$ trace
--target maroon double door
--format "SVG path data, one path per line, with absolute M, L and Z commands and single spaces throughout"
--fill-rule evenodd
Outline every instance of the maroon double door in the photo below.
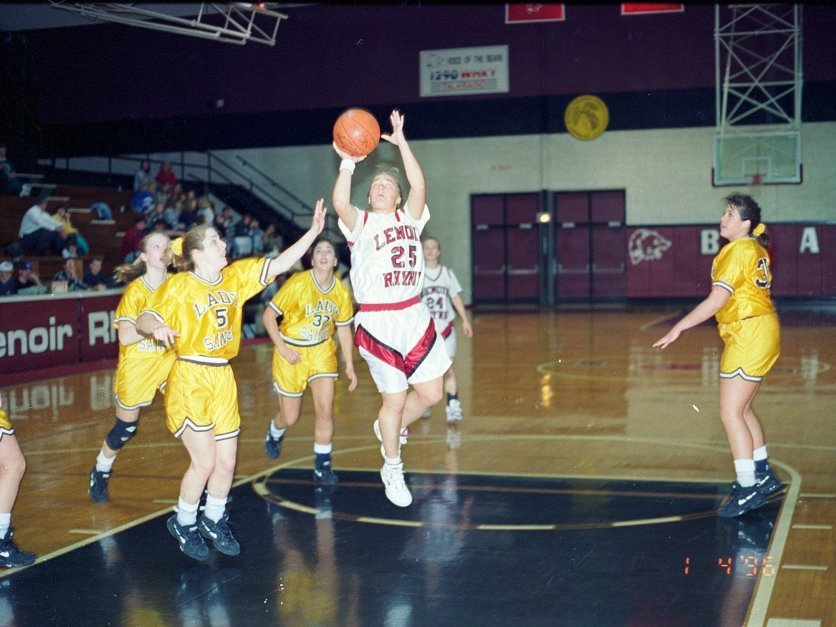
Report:
M 624 190 L 555 192 L 551 196 L 539 193 L 493 194 L 473 195 L 471 202 L 473 303 L 502 303 L 596 301 L 624 299 L 626 291 L 626 256 Z M 550 213 L 552 220 L 549 224 L 538 224 L 537 214 Z

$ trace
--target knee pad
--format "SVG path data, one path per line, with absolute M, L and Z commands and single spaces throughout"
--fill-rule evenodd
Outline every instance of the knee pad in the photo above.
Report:
M 112 450 L 116 451 L 122 448 L 128 441 L 134 437 L 138 427 L 138 421 L 132 422 L 126 422 L 117 418 L 114 425 L 106 437 L 106 443 Z

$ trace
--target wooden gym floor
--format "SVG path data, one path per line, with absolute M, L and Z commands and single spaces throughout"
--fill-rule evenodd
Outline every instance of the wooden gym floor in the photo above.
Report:
M 165 529 L 188 458 L 182 444 L 164 431 L 161 398 L 143 413 L 138 434 L 114 465 L 110 504 L 92 504 L 86 495 L 87 475 L 112 420 L 112 362 L 92 371 L 4 386 L 1 391 L 29 466 L 12 516 L 19 545 L 40 555 L 33 567 L 0 572 L 0 625 L 758 625 L 802 627 L 836 624 L 833 521 L 836 508 L 834 397 L 836 390 L 836 306 L 781 308 L 784 354 L 761 388 L 756 405 L 767 432 L 772 464 L 789 489 L 761 509 L 732 521 L 714 515 L 733 478 L 731 460 L 718 413 L 718 360 L 722 345 L 712 324 L 692 329 L 662 353 L 649 347 L 684 310 L 642 308 L 559 309 L 552 312 L 475 310 L 473 340 L 461 336 L 455 365 L 465 417 L 456 429 L 447 426 L 442 405 L 415 425 L 402 455 L 415 503 L 403 510 L 386 501 L 379 478 L 380 452 L 371 428 L 379 400 L 364 363 L 357 357 L 360 385 L 352 395 L 339 383 L 334 463 L 342 481 L 335 491 L 324 491 L 312 482 L 312 404 L 307 396 L 302 421 L 287 434 L 280 459 L 271 462 L 263 454 L 262 437 L 276 403 L 270 382 L 271 345 L 260 340 L 246 345 L 235 362 L 243 423 L 236 482 L 229 509 L 243 552 L 237 559 L 214 555 L 202 565 L 183 556 Z

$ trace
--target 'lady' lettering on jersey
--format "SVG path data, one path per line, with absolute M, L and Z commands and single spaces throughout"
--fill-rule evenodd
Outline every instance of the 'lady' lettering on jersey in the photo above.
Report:
M 200 303 L 194 302 L 194 308 L 199 320 L 211 307 L 212 307 L 218 304 L 232 304 L 236 302 L 237 294 L 234 292 L 219 290 L 215 292 L 208 292 L 206 295 L 206 304 L 204 307 Z

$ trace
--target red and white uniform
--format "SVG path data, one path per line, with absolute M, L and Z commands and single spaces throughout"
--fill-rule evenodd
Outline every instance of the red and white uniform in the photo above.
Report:
M 456 312 L 451 299 L 459 294 L 462 289 L 453 271 L 446 266 L 440 265 L 435 268 L 425 268 L 422 292 L 422 299 L 427 306 L 434 321 L 438 333 L 444 338 L 447 351 L 451 358 L 455 356 L 456 350 L 456 338 L 454 324 Z
M 352 264 L 350 278 L 359 311 L 355 317 L 355 342 L 361 355 L 367 362 L 380 393 L 393 393 L 407 389 L 409 383 L 419 383 L 441 377 L 451 364 L 426 305 L 420 299 L 424 265 L 421 232 L 431 216 L 425 205 L 420 220 L 414 220 L 404 208 L 389 214 L 377 213 L 356 208 L 357 216 L 353 232 L 340 220 L 339 226 L 350 247 Z

